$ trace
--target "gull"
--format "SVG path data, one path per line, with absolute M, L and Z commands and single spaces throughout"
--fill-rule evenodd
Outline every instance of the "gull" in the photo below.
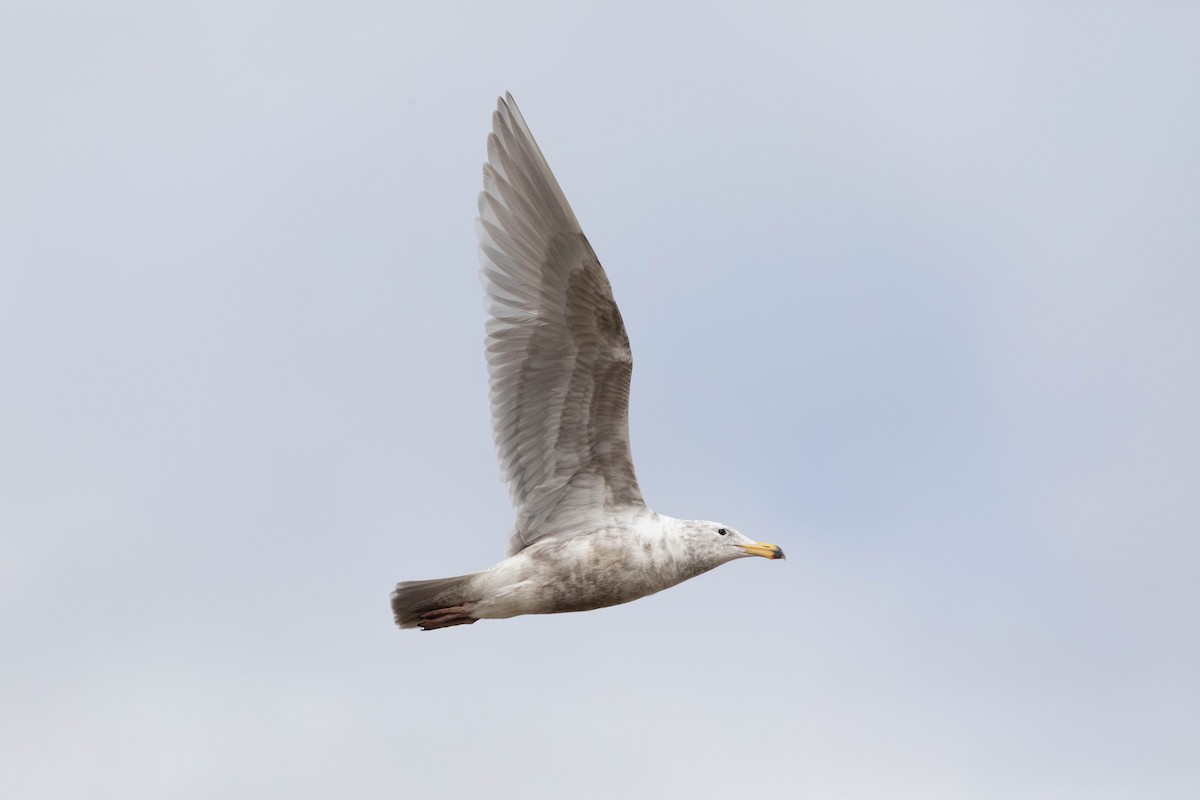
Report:
M 725 523 L 675 519 L 646 507 L 634 471 L 627 425 L 632 358 L 628 337 L 606 275 L 512 97 L 506 93 L 494 114 L 476 226 L 487 311 L 486 344 L 494 441 L 516 516 L 506 559 L 483 571 L 454 577 L 398 583 L 390 599 L 397 626 L 430 630 L 522 615 L 585 611 L 624 603 L 655 593 L 733 560 L 751 556 L 784 559 L 778 546 L 752 540 Z

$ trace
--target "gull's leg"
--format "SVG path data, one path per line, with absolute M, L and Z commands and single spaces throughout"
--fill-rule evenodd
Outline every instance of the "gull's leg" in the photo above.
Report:
M 475 623 L 478 619 L 469 615 L 474 607 L 475 603 L 468 603 L 462 605 L 428 611 L 421 615 L 419 625 L 422 630 L 433 630 L 458 625 Z

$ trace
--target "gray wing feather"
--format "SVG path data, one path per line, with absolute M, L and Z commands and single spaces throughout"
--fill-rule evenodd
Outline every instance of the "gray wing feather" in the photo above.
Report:
M 628 338 L 606 276 L 510 94 L 505 96 L 494 113 L 477 222 L 482 278 L 490 319 L 487 324 L 486 349 L 490 378 L 493 427 L 502 473 L 508 484 L 517 518 L 509 549 L 510 556 L 543 537 L 582 527 L 587 519 L 625 507 L 643 505 L 632 462 L 628 432 L 628 404 L 632 359 Z

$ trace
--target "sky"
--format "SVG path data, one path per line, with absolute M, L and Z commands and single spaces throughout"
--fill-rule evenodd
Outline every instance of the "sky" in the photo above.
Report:
M 0 10 L 0 676 L 0 795 L 19 798 L 456 797 L 1191 798 L 1200 794 L 1200 490 L 1200 11 L 1188 3 L 604 3 L 37 3 L 14 0 Z M 491 112 L 502 91 L 513 93 L 609 275 L 634 348 L 630 439 L 644 496 L 662 514 L 722 521 L 787 550 L 788 561 L 742 560 L 634 604 L 580 614 L 516 618 L 427 633 L 394 629 L 387 598 L 395 582 L 478 571 L 502 559 L 512 518 L 490 434 L 474 221 Z

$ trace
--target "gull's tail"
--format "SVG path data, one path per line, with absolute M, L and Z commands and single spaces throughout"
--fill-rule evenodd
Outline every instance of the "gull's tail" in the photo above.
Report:
M 446 578 L 398 583 L 391 596 L 391 604 L 396 624 L 401 628 L 420 627 L 427 630 L 461 624 L 471 624 L 477 620 L 470 613 L 478 597 L 472 597 L 470 583 L 475 574 Z

